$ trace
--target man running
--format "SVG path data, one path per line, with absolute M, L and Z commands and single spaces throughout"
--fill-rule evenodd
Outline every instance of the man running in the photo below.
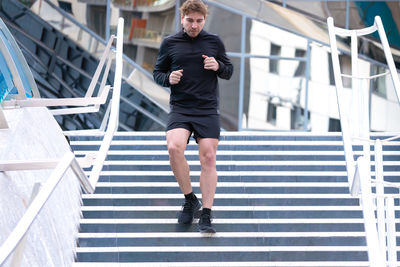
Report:
M 200 0 L 188 0 L 180 7 L 182 31 L 167 37 L 162 42 L 153 74 L 155 81 L 162 86 L 171 88 L 170 103 L 170 111 L 168 118 L 166 136 L 171 168 L 185 197 L 185 202 L 182 209 L 178 214 L 178 223 L 185 224 L 191 224 L 194 216 L 203 206 L 199 222 L 199 232 L 212 233 L 216 232 L 211 223 L 211 214 L 217 182 L 216 159 L 216 153 L 220 135 L 219 97 L 218 88 L 218 77 L 229 80 L 233 72 L 233 66 L 226 55 L 224 45 L 219 37 L 203 30 L 208 12 L 207 6 Z M 190 170 L 184 154 L 186 147 L 192 134 L 199 146 L 199 157 L 201 165 L 200 188 L 202 195 L 202 205 L 193 192 L 190 177 Z

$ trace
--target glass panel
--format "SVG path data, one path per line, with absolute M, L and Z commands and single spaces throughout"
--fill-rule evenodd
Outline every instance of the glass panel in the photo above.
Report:
M 9 93 L 15 88 L 13 81 L 13 79 L 11 73 L 3 56 L 0 53 L 0 101 L 6 98 Z
M 371 80 L 371 87 L 372 93 L 373 93 L 384 98 L 386 98 L 386 76 L 382 76 Z M 384 73 L 389 70 L 385 68 L 386 67 L 376 65 L 372 65 L 371 70 L 371 75 L 376 75 Z

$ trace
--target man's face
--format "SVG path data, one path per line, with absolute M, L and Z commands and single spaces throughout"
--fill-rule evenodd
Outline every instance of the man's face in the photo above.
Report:
M 205 16 L 202 14 L 198 12 L 193 12 L 181 17 L 181 22 L 183 26 L 184 32 L 186 32 L 190 37 L 194 38 L 200 33 L 204 26 L 205 22 Z

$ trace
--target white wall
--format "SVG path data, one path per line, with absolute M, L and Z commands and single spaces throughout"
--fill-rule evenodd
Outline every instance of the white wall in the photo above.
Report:
M 71 266 L 74 259 L 74 254 L 80 215 L 81 191 L 79 182 L 71 170 L 68 170 L 30 228 L 27 235 L 21 266 L 52 266 L 56 267 L 63 266 Z M 0 130 L 0 160 L 21 160 L 60 159 L 70 148 L 58 124 L 46 108 L 23 108 L 25 109 L 3 110 L 10 128 L 5 130 Z M 38 170 L 36 171 L 18 171 L 0 172 L 0 245 L 4 242 L 25 212 L 28 207 L 34 183 L 45 183 L 51 174 L 52 170 Z M 11 255 L 4 266 L 10 266 Z

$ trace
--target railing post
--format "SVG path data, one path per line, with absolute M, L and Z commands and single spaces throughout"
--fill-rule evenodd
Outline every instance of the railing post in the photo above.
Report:
M 180 29 L 180 9 L 179 11 L 180 5 L 180 0 L 176 0 L 175 7 L 175 30 L 177 33 Z
M 350 13 L 349 15 L 350 7 L 350 1 L 348 0 L 346 0 L 346 21 L 345 28 L 348 29 L 349 29 L 349 21 Z
M 371 181 L 370 166 L 364 156 L 360 156 L 357 161 L 358 168 L 359 172 L 359 176 L 361 188 L 361 201 L 363 208 L 363 212 L 364 224 L 366 235 L 366 241 L 368 249 L 368 255 L 369 259 L 370 267 L 380 267 L 385 266 L 386 262 L 385 258 L 379 244 L 378 232 L 377 231 L 375 213 L 374 215 L 375 207 L 372 195 L 371 185 Z
M 109 40 L 110 36 L 110 16 L 111 8 L 110 1 L 112 0 L 107 0 L 106 11 L 106 28 L 105 37 L 105 41 Z
M 384 193 L 383 165 L 382 150 L 382 144 L 378 138 L 375 142 L 375 177 L 376 181 L 377 209 L 378 234 L 378 235 L 381 248 L 386 248 L 386 244 L 385 237 L 386 233 L 385 226 L 385 210 L 384 197 L 383 199 Z
M 399 78 L 394 62 L 390 48 L 385 32 L 381 19 L 379 16 L 375 16 L 375 21 L 377 28 L 381 41 L 385 55 L 387 63 L 388 66 L 390 71 L 393 84 L 397 95 L 398 101 L 400 104 L 400 82 Z
M 338 55 L 338 51 L 336 41 L 336 32 L 332 16 L 327 19 L 329 34 L 331 50 L 331 56 L 333 65 L 337 99 L 339 115 L 342 129 L 342 133 L 346 163 L 346 167 L 348 176 L 349 183 L 349 187 L 351 187 L 353 183 L 353 179 L 355 172 L 354 156 L 351 141 L 351 135 L 350 128 L 348 120 L 348 116 L 346 112 L 346 108 L 344 105 L 344 92 L 342 81 L 339 60 Z
M 120 95 L 122 75 L 122 67 L 123 37 L 124 19 L 119 17 L 117 32 L 116 52 L 115 73 L 113 88 L 112 100 L 112 104 L 110 113 L 109 124 L 105 134 L 94 164 L 92 170 L 90 174 L 89 181 L 92 187 L 95 188 L 101 171 L 103 167 L 103 164 L 112 141 L 114 133 L 118 128 L 119 114 L 119 109 Z
M 387 197 L 385 203 L 386 201 L 386 215 L 387 231 L 387 235 L 388 257 L 388 266 L 391 267 L 396 267 L 397 265 L 397 256 L 396 239 L 395 218 L 394 199 L 390 197 Z
M 241 45 L 240 66 L 240 76 L 239 93 L 238 114 L 238 131 L 242 131 L 243 110 L 244 93 L 245 67 L 245 62 L 246 44 L 246 21 L 247 17 L 243 15 L 242 16 L 241 37 Z
M 311 50 L 311 46 L 310 39 L 307 39 L 307 50 L 306 73 L 305 95 L 305 100 L 304 119 L 304 130 L 305 132 L 309 130 L 308 123 L 309 125 L 308 116 L 309 113 L 308 108 L 308 100 L 310 72 L 310 64 Z

